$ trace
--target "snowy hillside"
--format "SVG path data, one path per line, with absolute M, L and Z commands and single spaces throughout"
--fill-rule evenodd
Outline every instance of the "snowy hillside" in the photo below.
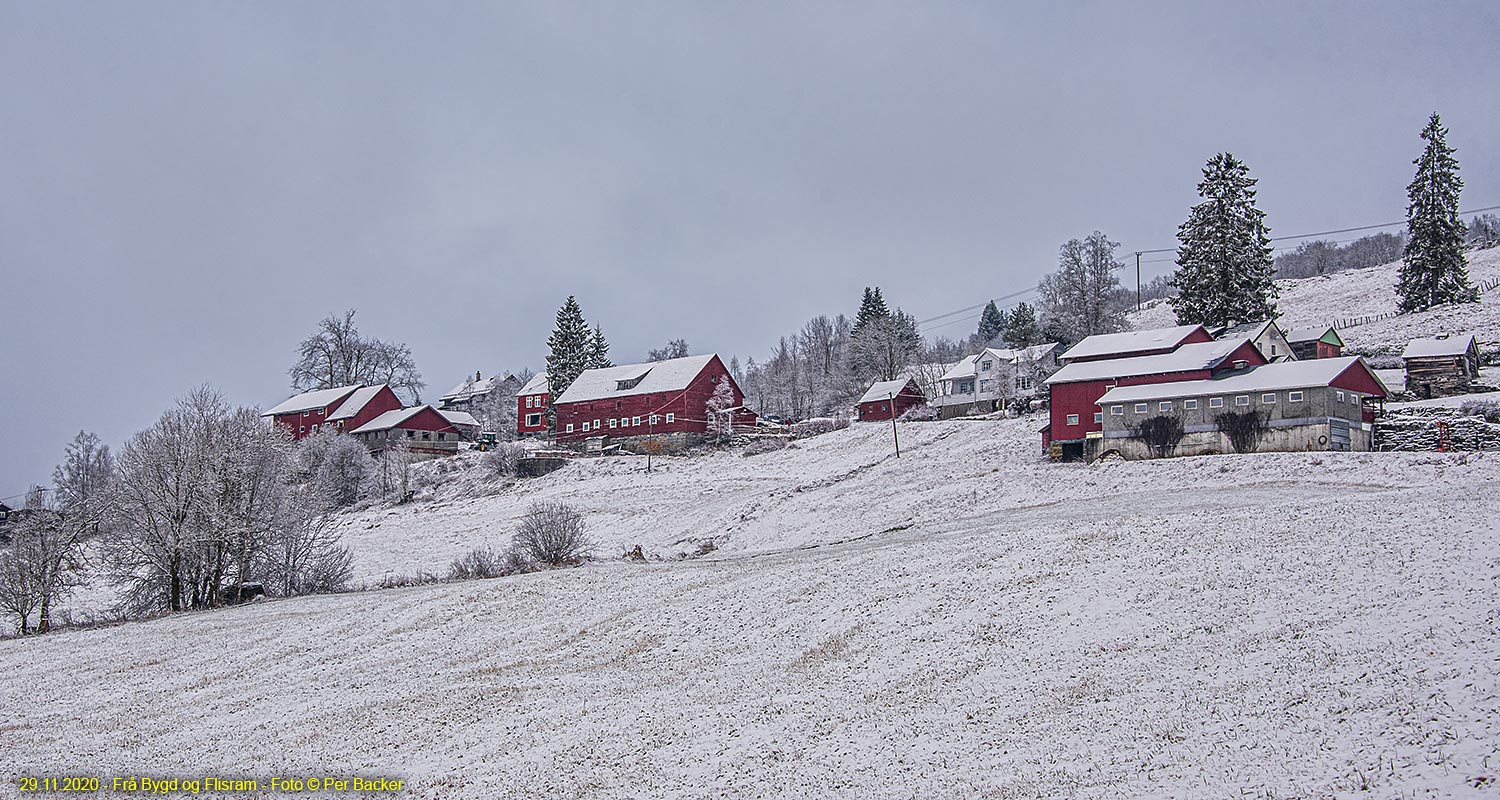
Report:
M 1365 269 L 1343 271 L 1320 277 L 1278 281 L 1283 328 L 1328 324 L 1339 320 L 1395 313 L 1397 306 L 1395 287 L 1400 263 L 1394 263 Z M 1396 316 L 1340 330 L 1347 345 L 1362 352 L 1398 354 L 1407 341 L 1442 331 L 1474 333 L 1484 342 L 1500 342 L 1500 287 L 1484 293 L 1479 304 L 1440 308 L 1421 313 Z M 1127 315 L 1133 329 L 1149 329 L 1177 324 L 1170 305 L 1163 300 L 1150 303 L 1141 311 Z M 1469 253 L 1470 277 L 1476 284 L 1500 278 L 1500 247 Z
M 531 499 L 563 499 L 583 507 L 605 555 L 636 543 L 659 557 L 719 545 L 704 557 L 640 564 L 619 562 L 507 579 L 271 602 L 144 623 L 0 642 L 0 704 L 7 708 L 5 794 L 19 765 L 46 764 L 58 771 L 114 768 L 141 773 L 355 773 L 405 776 L 417 797 L 1123 797 L 1325 797 L 1375 789 L 1373 796 L 1446 797 L 1495 781 L 1500 760 L 1500 461 L 1486 454 L 1274 454 L 1074 465 L 1047 464 L 1036 453 L 1038 420 L 904 424 L 902 459 L 891 457 L 888 427 L 867 424 L 764 455 L 670 459 L 648 476 L 638 460 L 592 460 L 508 490 L 461 484 L 469 495 L 349 520 L 362 576 L 444 567 L 451 556 L 502 533 Z

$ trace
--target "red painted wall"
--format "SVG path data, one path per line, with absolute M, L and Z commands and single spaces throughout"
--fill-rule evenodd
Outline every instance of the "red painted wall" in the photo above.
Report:
M 1341 354 L 1341 347 L 1320 341 L 1316 344 L 1316 359 L 1333 358 L 1338 358 Z
M 615 437 L 642 436 L 652 433 L 703 433 L 707 431 L 706 404 L 716 387 L 715 378 L 729 381 L 736 405 L 743 405 L 743 394 L 719 358 L 715 356 L 698 373 L 685 390 L 632 395 L 596 400 L 554 405 L 556 420 L 555 436 L 557 442 L 574 442 L 600 435 Z M 641 417 L 641 425 L 609 428 L 609 419 Z M 648 418 L 653 412 L 659 416 L 655 425 L 648 425 Z M 668 424 L 664 418 L 667 413 L 674 413 L 674 421 Z M 586 432 L 581 429 L 584 421 L 590 422 L 590 430 Z M 592 428 L 596 420 L 602 424 L 600 431 Z
M 381 390 L 358 412 L 351 418 L 334 422 L 338 429 L 346 432 L 355 430 L 384 413 L 388 411 L 399 409 L 403 407 L 402 402 L 389 386 L 383 386 Z
M 526 434 L 543 433 L 547 431 L 546 412 L 549 395 L 545 392 L 528 395 L 517 395 L 518 406 L 517 429 L 517 434 Z M 526 421 L 527 414 L 539 414 L 539 424 L 528 426 Z M 529 398 L 535 398 L 536 405 L 528 407 L 527 402 Z
M 871 421 L 888 420 L 892 418 L 893 414 L 890 407 L 891 401 L 886 399 L 859 404 L 858 417 L 860 421 Z M 911 408 L 925 402 L 925 397 L 913 384 L 909 384 L 894 398 L 895 406 L 894 416 L 898 417 Z
M 306 412 L 297 412 L 279 415 L 273 417 L 275 424 L 280 425 L 290 432 L 294 440 L 299 440 L 311 435 L 315 424 L 321 429 L 327 416 L 336 412 L 339 407 L 356 390 L 351 390 L 348 394 L 336 400 L 325 407 L 312 409 Z
M 1216 372 L 1208 370 L 1192 370 L 1169 373 L 1131 376 L 1117 379 L 1104 379 L 1050 385 L 1050 436 L 1052 441 L 1067 441 L 1081 439 L 1088 433 L 1102 430 L 1102 424 L 1094 422 L 1094 414 L 1098 412 L 1097 401 L 1114 385 L 1138 385 L 1209 378 Z M 1228 368 L 1238 359 L 1253 365 L 1266 364 L 1267 360 L 1248 339 L 1222 361 L 1220 371 Z M 1066 417 L 1071 414 L 1079 415 L 1078 425 L 1068 425 Z

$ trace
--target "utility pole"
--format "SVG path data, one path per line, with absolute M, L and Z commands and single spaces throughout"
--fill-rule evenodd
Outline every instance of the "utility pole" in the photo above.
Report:
M 1142 251 L 1135 251 L 1137 282 L 1137 311 L 1141 310 L 1142 306 L 1141 262 Z
M 895 443 L 895 454 L 898 460 L 900 456 L 899 447 L 899 436 L 897 431 L 896 412 L 896 406 L 894 402 L 895 393 L 890 395 L 890 406 L 893 435 L 893 439 Z

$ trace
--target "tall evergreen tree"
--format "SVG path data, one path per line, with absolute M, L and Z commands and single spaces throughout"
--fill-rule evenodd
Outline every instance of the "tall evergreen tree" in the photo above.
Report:
M 590 369 L 614 366 L 608 357 L 609 346 L 602 332 L 602 326 L 596 324 L 590 343 Z
M 574 296 L 569 296 L 556 315 L 554 330 L 548 340 L 548 354 L 546 360 L 546 372 L 550 393 L 553 398 L 560 396 L 582 372 L 594 366 L 595 352 L 595 339 Z
M 1248 176 L 1248 167 L 1229 153 L 1220 153 L 1209 160 L 1197 189 L 1203 201 L 1192 208 L 1188 219 L 1179 227 L 1178 267 L 1171 282 L 1180 293 L 1171 299 L 1179 323 L 1221 326 L 1270 318 L 1275 314 L 1276 289 L 1272 248 L 1263 212 L 1256 207 L 1256 180 Z
M 1006 342 L 1017 348 L 1024 348 L 1042 343 L 1043 335 L 1034 309 L 1028 304 L 1020 301 L 1010 314 L 1007 326 L 1003 335 Z
M 1409 199 L 1407 227 L 1408 233 L 1397 289 L 1402 312 L 1418 311 L 1438 305 L 1478 301 L 1478 293 L 1468 277 L 1463 249 L 1467 229 L 1458 214 L 1459 198 L 1463 183 L 1458 174 L 1458 162 L 1445 140 L 1447 130 L 1442 127 L 1439 116 L 1434 112 L 1420 135 L 1427 143 L 1421 156 L 1413 162 L 1418 168 L 1408 189 Z
M 1008 325 L 1009 321 L 1004 313 L 999 310 L 992 299 L 984 308 L 980 318 L 977 333 L 978 339 L 986 345 L 1003 335 Z
M 851 335 L 856 335 L 866 326 L 876 320 L 888 318 L 891 314 L 883 299 L 880 287 L 866 287 Z

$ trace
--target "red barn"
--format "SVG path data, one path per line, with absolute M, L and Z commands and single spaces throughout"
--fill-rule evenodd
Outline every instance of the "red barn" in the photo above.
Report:
M 326 417 L 326 424 L 341 432 L 353 431 L 386 412 L 403 408 L 403 403 L 387 384 L 363 386 L 354 392 Z
M 517 424 L 517 435 L 533 435 L 545 433 L 548 429 L 546 411 L 549 398 L 549 388 L 546 373 L 539 373 L 531 378 L 517 393 L 516 397 L 518 405 Z
M 1097 402 L 1109 389 L 1119 386 L 1206 379 L 1235 365 L 1252 366 L 1268 363 L 1266 359 L 1250 339 L 1210 341 L 1184 344 L 1167 353 L 1123 358 L 1071 362 L 1047 379 L 1050 395 L 1050 425 L 1043 430 L 1043 446 L 1064 459 L 1081 459 L 1085 456 L 1084 440 L 1102 435 L 1102 421 Z
M 347 386 L 307 392 L 291 397 L 260 415 L 272 418 L 274 423 L 289 430 L 295 440 L 299 440 L 320 430 L 343 403 L 362 387 L 358 384 Z
M 911 408 L 926 403 L 926 398 L 913 379 L 908 378 L 874 383 L 858 401 L 858 420 L 863 421 L 888 420 L 901 415 Z
M 374 452 L 382 451 L 393 441 L 405 440 L 412 453 L 445 455 L 457 452 L 461 438 L 460 430 L 452 421 L 430 405 L 387 411 L 359 427 L 351 430 L 350 434 L 360 439 Z
M 721 383 L 729 385 L 733 426 L 753 424 L 756 415 L 743 408 L 743 394 L 717 354 L 707 354 L 663 361 L 586 370 L 554 402 L 556 442 L 581 444 L 584 440 L 604 436 L 634 450 L 648 439 L 668 449 L 680 449 L 699 442 L 708 431 L 707 403 Z
M 1057 358 L 1060 364 L 1163 354 L 1173 352 L 1182 345 L 1212 341 L 1214 337 L 1201 325 L 1185 325 L 1168 328 L 1094 335 L 1084 338 Z

